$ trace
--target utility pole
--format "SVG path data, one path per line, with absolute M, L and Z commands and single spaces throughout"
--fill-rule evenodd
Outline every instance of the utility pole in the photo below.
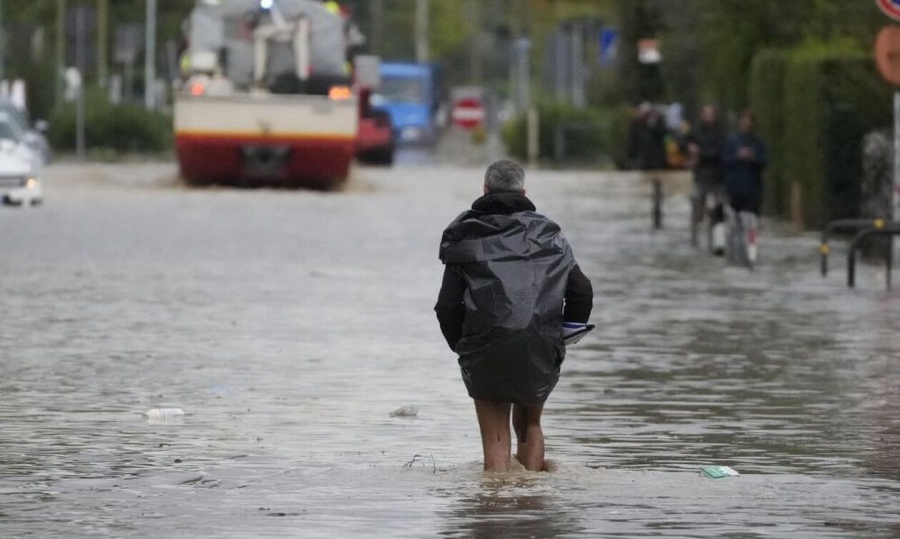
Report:
M 482 79 L 482 63 L 480 51 L 480 44 L 483 32 L 481 10 L 481 0 L 468 0 L 467 5 L 468 18 L 473 29 L 473 34 L 470 40 L 470 84 L 479 84 Z
M 579 21 L 575 21 L 572 26 L 570 59 L 571 63 L 570 69 L 571 77 L 571 103 L 577 108 L 582 110 L 585 106 L 586 98 L 585 94 L 584 57 L 584 24 Z
M 156 49 L 156 26 L 157 0 L 146 0 L 145 54 L 145 107 L 149 110 L 154 109 L 156 105 L 155 100 L 155 83 L 156 75 L 155 71 Z
M 109 0 L 97 0 L 97 59 L 98 71 L 97 69 L 98 82 L 101 87 L 106 87 L 108 74 L 108 41 L 109 23 L 108 16 Z
M 428 62 L 429 58 L 429 0 L 416 0 L 415 25 L 415 45 L 416 61 L 420 63 Z
M 79 84 L 77 92 L 76 111 L 76 152 L 79 158 L 83 160 L 85 156 L 86 150 L 85 117 L 85 102 L 84 75 L 86 60 L 86 7 L 80 4 L 76 9 L 76 64 L 79 75 Z
M 63 80 L 65 69 L 66 28 L 65 22 L 66 12 L 66 0 L 57 0 L 56 35 L 56 61 L 57 65 L 56 74 L 56 93 L 55 98 L 56 106 L 59 107 L 63 100 L 64 87 Z
M 379 55 L 383 55 L 384 17 L 384 4 L 383 0 L 370 0 L 370 21 L 371 49 L 373 54 Z
M 3 5 L 2 0 L 0 0 L 0 80 L 3 80 L 5 75 L 5 64 L 4 62 L 6 49 L 5 46 L 6 39 L 2 5 Z

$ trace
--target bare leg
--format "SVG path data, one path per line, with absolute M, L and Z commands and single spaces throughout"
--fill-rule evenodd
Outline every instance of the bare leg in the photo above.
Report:
M 481 433 L 484 456 L 484 471 L 504 472 L 509 470 L 511 446 L 510 419 L 510 403 L 486 401 L 475 399 L 475 405 Z
M 545 454 L 544 439 L 540 422 L 543 405 L 531 405 L 527 406 L 513 405 L 513 423 L 517 438 L 517 445 L 516 458 L 528 471 L 543 471 L 545 467 L 544 460 Z

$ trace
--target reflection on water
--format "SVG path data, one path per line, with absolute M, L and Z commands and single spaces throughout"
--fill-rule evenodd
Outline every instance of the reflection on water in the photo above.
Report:
M 555 494 L 556 490 L 545 474 L 527 472 L 522 467 L 518 471 L 506 474 L 489 474 L 454 496 L 452 504 L 445 513 L 446 527 L 439 534 L 443 537 L 489 538 L 504 537 L 532 537 L 551 538 L 573 533 L 577 530 L 577 516 L 571 507 L 566 507 Z M 478 463 L 472 466 L 477 473 Z
M 450 529 L 440 534 L 445 537 L 468 537 L 482 539 L 501 537 L 536 537 L 549 538 L 558 537 L 573 531 L 573 527 L 560 511 L 552 506 L 546 496 L 525 494 L 517 495 L 495 491 L 476 495 L 471 498 L 463 498 L 457 501 L 448 520 Z
M 485 476 L 480 470 L 480 445 L 474 411 L 431 311 L 440 279 L 437 245 L 441 229 L 479 194 L 482 169 L 426 165 L 358 170 L 351 186 L 341 193 L 185 189 L 171 185 L 171 166 L 49 167 L 46 205 L 35 211 L 0 211 L 0 269 L 0 537 L 73 537 L 99 535 L 122 537 L 483 537 L 660 536 L 895 537 L 900 531 L 900 362 L 900 304 L 874 268 L 862 268 L 857 291 L 845 290 L 839 268 L 825 281 L 816 274 L 816 237 L 792 234 L 763 222 L 760 268 L 752 274 L 690 250 L 686 237 L 687 199 L 674 193 L 666 202 L 666 229 L 651 232 L 647 188 L 631 175 L 537 171 L 529 175 L 529 193 L 540 209 L 561 223 L 596 291 L 596 331 L 568 352 L 560 383 L 545 407 L 545 433 L 555 472 Z M 702 479 L 697 470 L 711 464 L 730 465 L 743 476 L 724 480 Z M 186 411 L 177 422 L 149 422 L 141 413 L 166 406 Z M 415 417 L 391 417 L 390 412 L 408 404 L 420 410 Z

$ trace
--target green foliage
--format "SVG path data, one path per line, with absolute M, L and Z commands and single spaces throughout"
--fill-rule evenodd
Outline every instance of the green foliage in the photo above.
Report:
M 857 216 L 859 211 L 859 183 L 861 175 L 861 140 L 867 132 L 890 123 L 890 88 L 877 76 L 872 59 L 851 42 L 827 44 L 812 43 L 787 51 L 762 51 L 754 59 L 749 91 L 752 107 L 757 114 L 760 131 L 770 149 L 772 165 L 767 176 L 766 209 L 784 217 L 790 210 L 791 184 L 800 186 L 804 222 L 811 226 L 820 226 L 829 219 Z
M 707 74 L 706 81 L 727 109 L 739 109 L 747 104 L 748 73 L 755 53 L 762 47 L 793 47 L 801 41 L 802 26 L 809 23 L 810 14 L 806 9 L 807 0 L 749 2 L 736 0 L 698 0 L 700 21 L 698 38 L 705 53 L 699 58 Z
M 887 128 L 891 125 L 892 88 L 879 77 L 870 56 L 864 52 L 845 57 L 829 58 L 823 61 L 821 73 L 825 114 L 825 143 L 823 150 L 825 157 L 825 187 L 827 195 L 825 202 L 828 218 L 859 217 L 862 203 L 861 197 L 862 161 L 862 140 L 865 135 L 875 130 Z
M 106 148 L 121 152 L 161 152 L 170 149 L 172 145 L 172 126 L 170 117 L 159 112 L 149 111 L 136 103 L 111 104 L 102 90 L 89 90 L 86 96 L 85 136 L 87 148 Z M 73 103 L 67 103 L 61 107 L 51 123 L 49 135 L 54 148 L 61 150 L 74 150 L 76 138 L 76 111 Z
M 56 71 L 55 67 L 52 63 L 47 61 L 39 62 L 35 61 L 23 65 L 20 71 L 14 75 L 27 81 L 26 88 L 26 100 L 32 122 L 42 119 L 46 120 L 51 117 L 54 106 Z
M 818 54 L 804 51 L 799 51 L 788 56 L 784 80 L 784 112 L 790 111 L 784 122 L 783 146 L 784 156 L 784 178 L 788 184 L 796 183 L 801 187 L 803 206 L 803 215 L 807 222 L 818 224 L 823 220 L 823 157 L 818 149 L 822 148 L 823 135 L 821 121 L 823 112 L 821 98 L 821 82 L 819 75 L 821 59 Z
M 353 10 L 359 14 L 358 20 L 366 26 L 369 32 L 380 36 L 380 42 L 372 44 L 377 47 L 372 53 L 381 54 L 385 59 L 411 61 L 415 61 L 415 24 L 416 0 L 381 0 L 380 21 L 368 20 L 373 17 L 372 8 Z M 488 8 L 461 1 L 447 2 L 430 1 L 428 5 L 429 19 L 429 56 L 440 61 L 444 56 L 457 54 L 460 50 L 468 52 L 472 38 L 480 30 L 472 24 L 471 17 L 476 16 L 483 22 Z M 354 2 L 362 9 L 364 2 L 358 1 Z
M 557 132 L 562 129 L 565 159 L 575 158 L 595 160 L 610 155 L 610 138 L 611 116 L 609 111 L 594 108 L 579 109 L 567 104 L 554 101 L 545 101 L 538 104 L 539 141 L 539 158 L 556 158 Z M 510 154 L 520 159 L 527 159 L 527 117 L 523 114 L 503 126 L 502 137 Z
M 748 104 L 749 76 L 753 59 L 758 51 L 770 48 L 791 49 L 812 41 L 833 43 L 844 39 L 868 50 L 879 28 L 888 22 L 871 0 L 838 1 L 827 0 L 615 0 L 622 41 L 620 51 L 620 82 L 623 98 L 635 103 L 641 100 L 640 90 L 646 83 L 637 67 L 636 42 L 643 37 L 661 38 L 662 65 L 665 99 L 682 101 L 693 112 L 701 102 L 717 102 L 726 110 L 738 110 Z
M 787 184 L 784 180 L 784 147 L 783 143 L 784 127 L 784 84 L 787 54 L 783 51 L 776 49 L 768 49 L 759 52 L 753 59 L 749 83 L 749 99 L 757 119 L 758 132 L 766 142 L 769 152 L 769 166 L 767 172 L 767 184 L 764 193 L 764 209 L 767 214 L 786 215 L 789 209 L 787 204 L 789 193 Z
M 613 162 L 618 169 L 623 170 L 627 170 L 631 166 L 629 153 L 629 138 L 631 134 L 631 128 L 634 118 L 633 108 L 623 105 L 613 109 L 611 117 L 610 126 L 611 154 Z

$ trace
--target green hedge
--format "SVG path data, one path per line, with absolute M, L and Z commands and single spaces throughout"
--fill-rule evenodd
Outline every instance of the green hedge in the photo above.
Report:
M 767 174 L 766 210 L 784 217 L 789 216 L 791 186 L 794 182 L 800 187 L 804 225 L 819 227 L 831 219 L 857 216 L 860 210 L 859 187 L 861 176 L 861 140 L 867 132 L 890 125 L 891 88 L 880 80 L 870 56 L 857 48 L 838 45 L 808 45 L 788 51 L 762 51 L 754 58 L 749 89 L 751 107 L 757 114 L 760 131 L 770 150 L 772 164 Z
M 172 148 L 173 132 L 171 117 L 161 113 L 147 110 L 142 106 L 134 103 L 110 104 L 103 90 L 93 89 L 88 91 L 85 97 L 85 142 L 88 149 L 97 148 L 110 149 L 120 152 L 160 152 Z M 53 148 L 61 150 L 71 150 L 75 148 L 76 140 L 76 113 L 74 103 L 67 103 L 58 110 L 51 122 L 49 135 Z
M 539 158 L 554 159 L 556 147 L 555 137 L 558 126 L 567 126 L 565 140 L 565 159 L 589 159 L 594 160 L 606 158 L 610 155 L 610 113 L 603 109 L 591 108 L 579 109 L 567 104 L 556 102 L 540 102 L 537 107 L 539 126 Z M 504 125 L 501 134 L 508 152 L 513 156 L 520 159 L 527 159 L 527 115 L 521 114 Z
M 617 169 L 622 170 L 628 170 L 631 166 L 631 158 L 629 155 L 629 150 L 631 131 L 631 127 L 634 120 L 634 114 L 632 108 L 627 105 L 622 105 L 613 110 L 610 126 L 610 131 L 612 150 L 612 159 Z
M 824 156 L 821 150 L 823 146 L 824 122 L 820 73 L 822 57 L 818 51 L 797 51 L 786 58 L 783 101 L 784 107 L 783 155 L 784 163 L 783 179 L 787 182 L 786 186 L 789 191 L 791 183 L 797 183 L 801 188 L 803 216 L 806 224 L 819 226 L 825 218 L 824 177 Z
M 789 211 L 788 201 L 789 197 L 788 187 L 783 179 L 783 149 L 784 117 L 782 113 L 784 105 L 784 82 L 786 64 L 784 51 L 770 49 L 756 53 L 752 64 L 748 91 L 750 101 L 757 118 L 758 131 L 766 143 L 769 150 L 769 165 L 766 175 L 767 184 L 764 193 L 764 210 L 767 214 L 786 215 Z

